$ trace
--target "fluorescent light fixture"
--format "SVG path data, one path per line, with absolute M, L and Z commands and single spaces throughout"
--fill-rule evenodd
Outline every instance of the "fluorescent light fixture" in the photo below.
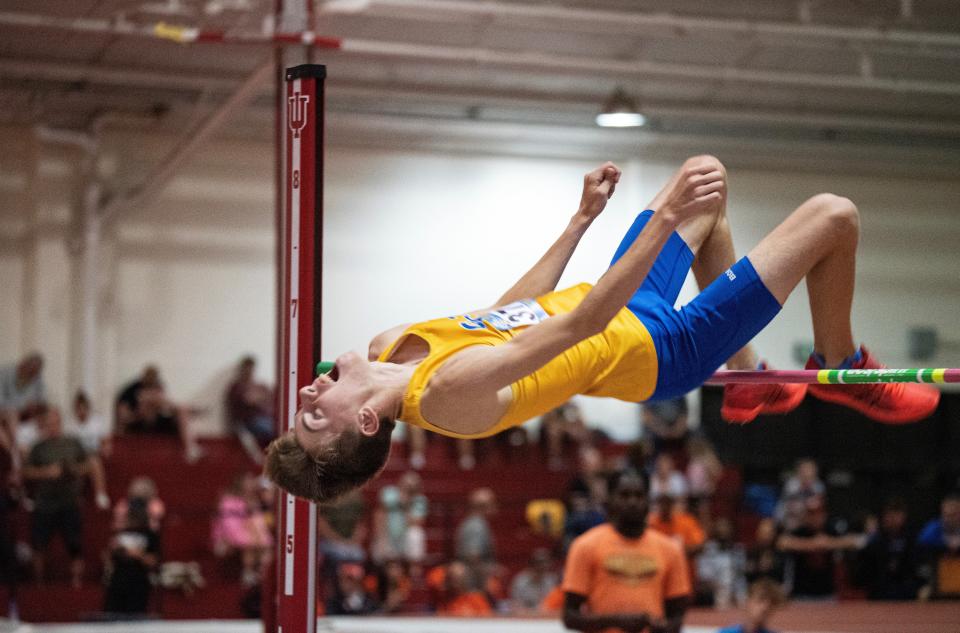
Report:
M 635 101 L 621 88 L 617 88 L 606 101 L 601 112 L 596 117 L 596 125 L 603 127 L 635 127 L 644 126 L 647 117 L 640 113 Z

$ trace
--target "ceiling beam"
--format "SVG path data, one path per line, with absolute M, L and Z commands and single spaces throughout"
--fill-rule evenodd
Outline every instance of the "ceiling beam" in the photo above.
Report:
M 149 203 L 156 194 L 160 192 L 173 177 L 182 164 L 191 158 L 231 115 L 241 108 L 266 87 L 273 85 L 270 81 L 275 68 L 272 58 L 258 65 L 240 85 L 235 88 L 231 95 L 197 125 L 182 136 L 180 141 L 140 183 L 107 203 L 101 210 L 100 215 L 104 222 L 109 222 L 121 213 L 134 207 L 142 207 Z
M 348 13 L 410 20 L 437 21 L 460 15 L 480 23 L 498 20 L 508 24 L 523 20 L 525 28 L 532 25 L 539 29 L 602 34 L 635 34 L 639 28 L 654 28 L 677 33 L 710 32 L 739 37 L 764 38 L 771 42 L 784 42 L 817 45 L 832 41 L 839 44 L 900 45 L 915 47 L 918 54 L 936 54 L 936 48 L 953 55 L 960 46 L 960 35 L 949 32 L 934 32 L 897 28 L 836 26 L 827 24 L 778 22 L 744 19 L 698 17 L 661 12 L 617 11 L 595 8 L 583 9 L 560 6 L 496 1 L 470 2 L 447 0 L 333 0 L 323 5 L 322 14 Z

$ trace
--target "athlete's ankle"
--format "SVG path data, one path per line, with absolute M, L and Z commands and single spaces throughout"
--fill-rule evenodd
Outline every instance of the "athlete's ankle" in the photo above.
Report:
M 828 369 L 850 369 L 863 358 L 862 348 L 859 347 L 851 354 L 836 361 L 833 357 L 828 357 L 815 350 L 810 356 L 821 368 Z

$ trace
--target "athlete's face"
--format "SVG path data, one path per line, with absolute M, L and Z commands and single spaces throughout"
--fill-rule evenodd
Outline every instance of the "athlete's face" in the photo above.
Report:
M 309 453 L 314 454 L 344 433 L 354 428 L 359 432 L 371 435 L 377 431 L 369 432 L 369 428 L 361 423 L 360 412 L 372 393 L 371 371 L 369 362 L 355 352 L 349 352 L 337 358 L 334 369 L 328 374 L 321 375 L 299 391 L 300 407 L 295 416 L 294 432 L 300 445 Z

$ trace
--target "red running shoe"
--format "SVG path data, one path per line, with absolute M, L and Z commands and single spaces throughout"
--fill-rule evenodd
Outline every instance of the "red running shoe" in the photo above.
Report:
M 876 421 L 889 424 L 901 424 L 919 421 L 931 415 L 937 407 L 940 399 L 940 391 L 926 384 L 906 383 L 881 383 L 879 384 L 847 385 L 832 385 L 810 384 L 810 394 L 821 400 L 846 406 Z M 885 367 L 861 345 L 861 359 L 852 365 L 851 369 L 879 369 Z M 818 369 L 822 368 L 812 354 L 806 365 L 806 369 Z
M 721 414 L 722 418 L 728 422 L 744 424 L 752 421 L 761 414 L 783 415 L 795 409 L 803 400 L 807 391 L 807 384 L 729 384 L 725 385 Z M 767 369 L 766 363 L 761 363 L 760 369 Z

